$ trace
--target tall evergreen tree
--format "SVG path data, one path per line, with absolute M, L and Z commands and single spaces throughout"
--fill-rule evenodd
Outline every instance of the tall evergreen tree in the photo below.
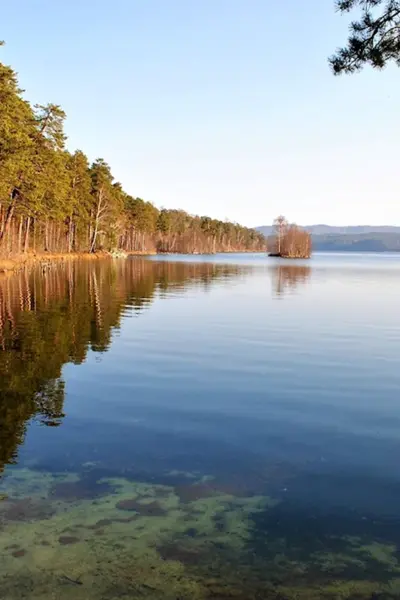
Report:
M 86 240 L 87 232 L 89 225 L 89 218 L 91 202 L 91 178 L 89 168 L 89 162 L 85 154 L 82 151 L 78 150 L 71 154 L 67 154 L 66 167 L 68 179 L 67 208 L 66 227 L 67 225 L 67 248 L 68 252 L 80 250 L 81 245 L 78 238 L 82 238 L 82 248 Z
M 90 211 L 90 231 L 89 240 L 90 242 L 89 251 L 93 253 L 96 249 L 99 235 L 104 235 L 106 222 L 110 220 L 113 215 L 113 200 L 115 196 L 115 191 L 113 188 L 113 177 L 109 166 L 101 157 L 92 164 L 90 171 L 91 181 L 91 189 L 92 201 Z
M 0 63 L 0 213 L 1 217 L 0 226 L 0 244 L 2 244 L 11 224 L 15 210 L 22 197 L 22 188 L 25 176 L 31 167 L 34 131 L 34 114 L 30 104 L 23 99 L 17 81 L 17 76 L 11 68 Z

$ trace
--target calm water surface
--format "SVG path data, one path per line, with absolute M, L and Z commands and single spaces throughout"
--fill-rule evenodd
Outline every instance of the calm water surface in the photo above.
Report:
M 261 255 L 136 259 L 60 264 L 0 279 L 0 597 L 6 600 L 151 598 L 182 599 L 266 599 L 285 600 L 400 598 L 400 317 L 400 255 L 326 255 L 304 263 L 276 262 Z

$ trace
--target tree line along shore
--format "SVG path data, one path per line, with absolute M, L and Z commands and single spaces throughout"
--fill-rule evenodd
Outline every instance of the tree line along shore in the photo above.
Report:
M 0 258 L 30 253 L 94 253 L 100 251 L 121 250 L 125 252 L 137 252 L 204 253 L 266 250 L 266 240 L 260 232 L 235 223 L 222 221 L 205 216 L 193 216 L 182 210 L 160 209 L 150 202 L 129 195 L 115 179 L 107 162 L 100 158 L 91 163 L 82 150 L 71 152 L 66 149 L 66 137 L 64 131 L 65 113 L 58 104 L 32 105 L 23 97 L 14 69 L 0 63 Z

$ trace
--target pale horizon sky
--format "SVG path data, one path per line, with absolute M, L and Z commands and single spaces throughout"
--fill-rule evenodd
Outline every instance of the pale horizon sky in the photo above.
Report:
M 91 160 L 103 156 L 127 192 L 168 208 L 181 208 L 191 213 L 236 221 L 249 226 L 270 224 L 279 213 L 302 225 L 321 223 L 333 225 L 400 225 L 400 206 L 398 186 L 400 71 L 394 65 L 379 73 L 367 67 L 361 74 L 334 78 L 326 60 L 347 38 L 348 20 L 334 11 L 334 0 L 288 0 L 281 2 L 266 0 L 72 0 L 65 3 L 52 0 L 22 0 L 2 6 L 0 37 L 7 45 L 0 49 L 0 59 L 18 71 L 20 84 L 31 103 L 59 103 L 67 113 L 66 129 L 69 150 L 82 149 Z

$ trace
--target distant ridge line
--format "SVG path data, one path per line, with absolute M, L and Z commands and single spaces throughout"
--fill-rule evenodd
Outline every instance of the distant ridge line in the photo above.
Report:
M 400 226 L 380 225 L 366 225 L 344 226 L 332 226 L 324 224 L 317 224 L 313 225 L 308 225 L 303 227 L 311 233 L 316 235 L 327 234 L 353 234 L 376 233 L 400 233 Z M 265 235 L 272 233 L 272 226 L 263 226 L 255 227 L 255 229 L 261 232 Z
M 331 226 L 330 225 L 317 225 L 307 226 L 304 228 L 312 234 L 313 251 L 319 251 L 374 252 L 400 252 L 400 226 Z M 272 226 L 264 226 L 254 228 L 266 236 L 270 236 L 273 230 Z

